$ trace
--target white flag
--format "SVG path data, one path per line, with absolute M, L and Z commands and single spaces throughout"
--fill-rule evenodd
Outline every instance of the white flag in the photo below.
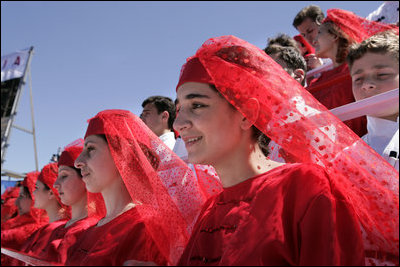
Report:
M 1 82 L 12 79 L 22 77 L 24 74 L 25 69 L 29 56 L 29 52 L 30 48 L 12 53 L 1 57 Z

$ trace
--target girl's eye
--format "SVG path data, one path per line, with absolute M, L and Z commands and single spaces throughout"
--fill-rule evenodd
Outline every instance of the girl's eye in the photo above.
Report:
M 192 104 L 192 109 L 196 109 L 206 107 L 206 105 L 195 103 Z

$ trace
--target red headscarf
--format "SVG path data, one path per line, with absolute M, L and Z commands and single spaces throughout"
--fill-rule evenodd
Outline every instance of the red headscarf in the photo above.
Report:
M 59 158 L 58 163 L 58 168 L 62 165 L 70 167 L 75 169 L 74 163 L 82 151 L 83 149 L 84 140 L 80 138 L 69 144 L 65 147 Z M 106 216 L 106 210 L 104 201 L 102 195 L 99 193 L 92 193 L 86 190 L 87 194 L 87 200 L 88 216 L 95 216 L 100 218 Z
M 190 168 L 174 153 L 144 124 L 142 120 L 127 110 L 106 110 L 98 113 L 94 118 L 90 119 L 85 137 L 95 134 L 105 134 L 109 148 L 115 164 L 134 203 L 139 213 L 145 222 L 146 228 L 162 253 L 169 263 L 175 265 L 179 259 L 188 241 L 191 231 L 202 205 L 208 196 L 208 192 L 213 192 L 210 188 L 217 186 L 210 181 L 198 181 Z M 214 193 L 219 192 L 214 189 Z
M 303 36 L 299 34 L 299 35 L 294 36 L 293 39 L 294 39 L 298 42 L 302 44 L 303 44 L 306 49 L 306 53 L 302 56 L 306 56 L 310 54 L 315 54 L 315 50 L 314 47 L 311 46 Z
M 255 126 L 270 138 L 303 162 L 311 162 L 323 166 L 332 178 L 332 185 L 342 192 L 354 208 L 365 233 L 365 243 L 367 247 L 399 255 L 399 173 L 337 118 L 333 115 L 296 81 L 262 50 L 255 46 L 234 36 L 222 36 L 209 39 L 199 48 L 195 56 L 188 59 L 187 63 L 183 66 L 177 88 L 184 83 L 193 80 L 185 77 L 193 77 L 191 68 L 192 64 L 201 64 L 206 71 L 204 79 L 211 80 L 221 94 L 246 117 L 250 119 L 256 114 Z M 258 112 L 254 109 L 254 97 L 258 102 L 260 106 Z
M 1 221 L 2 223 L 18 214 L 18 209 L 16 205 L 15 206 L 15 202 L 19 194 L 19 192 L 20 188 L 16 186 L 12 187 L 8 187 L 5 191 L 1 196 L 2 201 L 1 208 Z
M 57 189 L 54 188 L 54 183 L 58 176 L 58 164 L 56 163 L 49 163 L 43 167 L 37 179 L 43 183 L 52 190 L 53 193 L 56 198 L 57 202 L 59 203 L 61 207 L 64 212 L 65 217 L 69 219 L 71 216 L 70 212 L 70 207 L 67 206 L 62 203 Z
M 393 29 L 397 31 L 397 35 L 399 32 L 399 28 L 395 25 L 372 21 L 366 19 L 358 16 L 352 12 L 344 10 L 338 9 L 327 9 L 327 15 L 322 22 L 332 21 L 336 25 L 346 34 L 349 39 L 359 43 L 368 38 L 380 32 L 381 32 Z

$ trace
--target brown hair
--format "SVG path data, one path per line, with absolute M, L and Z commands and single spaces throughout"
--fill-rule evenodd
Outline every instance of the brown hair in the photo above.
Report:
M 390 30 L 391 31 L 387 31 L 380 33 L 376 34 L 360 43 L 353 44 L 350 48 L 348 53 L 347 60 L 349 67 L 351 68 L 355 60 L 357 60 L 364 56 L 366 53 L 371 52 L 369 53 L 389 54 L 399 62 L 399 36 L 395 32 Z
M 330 21 L 328 21 L 321 24 L 324 25 L 329 33 L 338 37 L 338 46 L 336 54 L 336 58 L 335 61 L 340 64 L 344 63 L 348 54 L 350 45 L 355 41 L 349 38 L 336 24 Z
M 305 7 L 301 10 L 298 13 L 295 17 L 292 24 L 296 29 L 306 18 L 310 18 L 313 21 L 319 25 L 321 24 L 325 16 L 320 7 L 315 5 L 312 5 Z

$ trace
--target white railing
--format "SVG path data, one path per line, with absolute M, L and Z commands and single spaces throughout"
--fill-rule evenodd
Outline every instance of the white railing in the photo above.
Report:
M 377 113 L 381 110 L 394 105 L 399 105 L 399 88 L 380 94 L 358 101 L 341 106 L 330 110 L 331 114 L 332 113 L 342 121 L 345 121 L 366 115 L 372 115 Z

